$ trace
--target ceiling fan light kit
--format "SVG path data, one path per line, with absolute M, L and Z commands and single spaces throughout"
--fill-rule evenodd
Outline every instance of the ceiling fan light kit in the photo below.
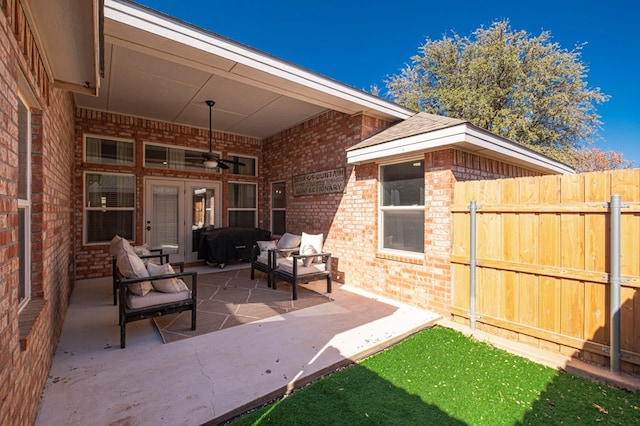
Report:
M 242 166 L 245 164 L 237 161 L 221 159 L 215 154 L 213 153 L 212 146 L 212 109 L 216 102 L 212 100 L 206 100 L 205 102 L 209 107 L 209 152 L 201 154 L 204 156 L 203 165 L 206 168 L 214 168 L 218 167 L 221 169 L 229 169 L 229 167 L 226 163 L 236 164 Z

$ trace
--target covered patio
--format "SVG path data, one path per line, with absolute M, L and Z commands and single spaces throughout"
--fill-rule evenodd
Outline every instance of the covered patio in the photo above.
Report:
M 42 399 L 36 425 L 71 424 L 190 425 L 208 423 L 215 424 L 303 385 L 325 374 L 383 349 L 422 329 L 432 326 L 440 319 L 439 315 L 361 291 L 347 285 L 335 285 L 330 302 L 199 336 L 165 344 L 151 320 L 138 321 L 127 325 L 127 349 L 120 349 L 117 307 L 113 306 L 109 279 L 94 279 L 76 283 Z M 321 280 L 307 286 L 321 294 L 325 289 Z M 197 267 L 199 275 L 221 272 L 215 268 Z M 266 287 L 266 276 L 258 272 L 255 285 Z

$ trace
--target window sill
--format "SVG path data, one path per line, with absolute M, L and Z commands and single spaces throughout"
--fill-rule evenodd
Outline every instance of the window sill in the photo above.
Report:
M 31 299 L 19 314 L 19 326 L 20 346 L 22 351 L 26 351 L 28 349 L 31 337 L 36 324 L 41 317 L 48 303 L 45 299 Z
M 419 254 L 413 255 L 411 254 L 401 253 L 383 252 L 379 251 L 375 253 L 377 258 L 382 259 L 396 261 L 413 264 L 420 265 L 424 264 L 424 254 Z

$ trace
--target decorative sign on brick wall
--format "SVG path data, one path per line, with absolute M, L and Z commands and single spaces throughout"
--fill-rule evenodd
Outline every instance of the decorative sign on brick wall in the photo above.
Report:
M 341 192 L 344 190 L 345 180 L 345 168 L 332 169 L 334 170 L 323 171 L 301 175 L 293 176 L 293 196 L 314 195 Z

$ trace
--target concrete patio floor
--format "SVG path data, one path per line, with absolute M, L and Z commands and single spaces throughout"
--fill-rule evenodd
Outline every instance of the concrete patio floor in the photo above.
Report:
M 331 302 L 163 345 L 160 335 L 150 319 L 127 324 L 127 349 L 120 349 L 117 309 L 112 303 L 110 278 L 77 281 L 69 306 L 62 333 L 42 397 L 36 425 L 186 425 L 215 424 L 310 381 L 339 367 L 370 355 L 436 323 L 441 316 L 335 283 Z M 314 291 L 323 292 L 324 281 L 308 284 Z M 216 273 L 215 268 L 195 268 L 200 273 Z M 263 273 L 258 277 L 266 285 Z

